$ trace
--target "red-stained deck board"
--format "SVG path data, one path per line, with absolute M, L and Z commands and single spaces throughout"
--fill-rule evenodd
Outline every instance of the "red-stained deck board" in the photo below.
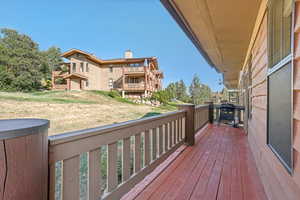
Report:
M 191 147 L 187 149 L 170 165 L 168 169 L 163 172 L 159 177 L 159 179 L 154 180 L 153 183 L 148 186 L 136 199 L 139 200 L 153 198 L 153 194 L 154 196 L 159 193 L 157 192 L 153 193 L 153 191 L 158 191 L 162 186 L 165 187 L 169 187 L 170 185 L 165 183 L 167 182 L 172 175 L 174 178 L 174 173 L 176 173 L 180 172 L 180 168 L 185 167 L 190 162 L 192 157 L 198 151 L 194 151 L 194 149 L 198 149 L 197 147 L 205 144 L 208 138 L 205 133 L 204 137 L 203 135 L 200 142 L 200 138 L 196 138 L 197 144 L 193 147 Z M 180 164 L 184 163 L 184 165 Z
M 187 179 L 189 179 L 191 173 L 195 167 L 197 163 L 199 163 L 203 157 L 204 152 L 205 149 L 209 149 L 215 139 L 207 137 L 203 139 L 203 143 L 202 141 L 197 143 L 195 147 L 197 150 L 193 152 L 193 156 L 188 156 L 184 163 L 179 166 L 175 171 L 175 172 L 169 175 L 168 178 L 160 188 L 149 199 L 172 199 L 172 197 L 176 197 L 175 193 L 179 190 L 181 190 L 179 188 L 183 186 Z
M 248 144 L 247 138 L 242 129 L 238 129 L 223 125 L 209 125 L 205 130 L 207 133 L 200 138 L 196 138 L 196 144 L 192 147 L 188 147 L 153 181 L 139 194 L 134 199 L 141 200 L 151 199 L 159 200 L 161 199 L 166 200 L 175 199 L 180 200 L 191 199 L 220 200 L 267 200 L 250 148 Z

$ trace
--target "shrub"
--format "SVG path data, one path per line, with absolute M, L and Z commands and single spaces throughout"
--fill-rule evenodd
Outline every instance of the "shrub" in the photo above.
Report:
M 120 93 L 118 91 L 114 90 L 113 90 L 109 92 L 108 95 L 109 96 L 113 98 L 121 97 Z
M 169 93 L 165 90 L 159 90 L 161 91 L 154 92 L 151 97 L 150 100 L 153 101 L 158 101 L 163 104 L 168 104 L 169 100 L 170 102 L 170 97 Z

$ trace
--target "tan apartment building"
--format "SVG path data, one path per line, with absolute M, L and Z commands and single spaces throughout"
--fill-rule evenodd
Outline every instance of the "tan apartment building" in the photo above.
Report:
M 124 58 L 105 60 L 98 58 L 92 54 L 76 49 L 72 49 L 62 54 L 62 56 L 70 61 L 70 62 L 62 64 L 64 70 L 52 72 L 52 89 L 57 90 L 61 89 L 66 90 L 100 90 L 105 91 L 116 90 L 122 93 L 122 96 L 131 98 L 146 97 L 150 96 L 154 92 L 160 90 L 162 86 L 163 73 L 159 69 L 157 58 L 155 57 L 133 58 L 133 53 L 129 50 L 125 52 Z

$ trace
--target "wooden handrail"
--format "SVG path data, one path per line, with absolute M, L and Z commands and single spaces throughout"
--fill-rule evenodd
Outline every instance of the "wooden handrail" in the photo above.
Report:
M 210 106 L 206 104 L 204 105 L 199 105 L 195 106 L 195 109 L 199 109 L 204 108 L 202 109 L 207 108 Z
M 148 117 L 135 120 L 131 120 L 124 122 L 114 124 L 106 125 L 98 127 L 87 129 L 76 131 L 69 132 L 55 135 L 47 137 L 49 138 L 50 146 L 67 142 L 70 142 L 75 140 L 79 140 L 84 138 L 106 133 L 118 130 L 125 128 L 128 128 L 133 127 L 139 124 L 144 124 L 146 122 L 158 121 L 166 118 L 173 117 L 179 115 L 179 114 L 184 115 L 185 111 L 183 110 L 179 110 L 177 111 L 161 114 L 157 116 Z
M 50 180 L 50 200 L 55 200 L 56 184 L 56 163 L 62 161 L 62 169 L 63 173 L 62 180 L 62 193 L 63 199 L 79 199 L 79 170 L 80 156 L 84 153 L 88 153 L 89 161 L 89 173 L 88 177 L 89 187 L 89 195 L 90 199 L 99 199 L 101 195 L 103 199 L 118 199 L 127 192 L 153 170 L 157 166 L 162 162 L 184 142 L 185 134 L 185 127 L 186 111 L 182 110 L 147 118 L 146 118 L 110 125 L 52 136 L 49 137 L 49 158 Z M 104 146 L 107 148 L 107 164 L 106 168 L 107 174 L 106 189 L 104 193 L 100 190 L 101 186 L 101 173 L 100 169 L 101 165 L 99 161 L 102 154 L 100 148 Z M 122 151 L 122 173 L 118 174 L 117 164 L 118 160 L 118 152 Z M 131 174 L 130 152 L 134 152 L 132 162 L 133 170 L 133 174 Z M 118 183 L 118 176 L 122 176 L 121 184 Z M 134 146 L 131 145 L 131 138 L 134 139 Z M 140 163 L 144 159 L 144 166 Z M 118 147 L 121 143 L 122 148 Z
M 4 149 L 2 155 L 6 157 L 7 161 L 13 163 L 22 163 L 18 165 L 23 172 L 30 172 L 27 178 L 16 176 L 14 172 L 16 169 L 10 165 L 5 166 L 0 170 L 0 174 L 6 173 L 10 174 L 7 179 L 11 184 L 6 182 L 4 190 L 10 187 L 15 191 L 14 195 L 19 197 L 36 195 L 37 199 L 46 199 L 49 194 L 49 200 L 61 199 L 66 200 L 78 200 L 84 198 L 91 200 L 98 200 L 119 199 L 149 174 L 179 147 L 183 144 L 193 145 L 195 132 L 208 121 L 209 106 L 180 105 L 181 110 L 156 116 L 110 125 L 66 133 L 59 135 L 47 137 L 48 121 L 43 121 L 41 125 L 38 120 L 22 120 L 18 127 L 13 119 L 4 122 L 0 128 L 0 148 Z M 19 137 L 12 140 L 20 139 L 20 143 L 24 143 L 24 138 L 30 137 L 33 142 L 29 143 L 21 148 L 17 145 L 18 143 L 10 144 L 6 137 L 15 137 Z M 13 183 L 25 183 L 36 188 L 43 188 L 38 192 L 31 190 L 25 191 L 20 188 L 15 189 Z M 17 151 L 13 148 L 20 149 L 24 148 L 31 151 L 25 156 L 10 156 L 6 153 Z M 9 150 L 6 145 L 11 145 Z M 32 160 L 36 161 L 32 165 Z M 3 188 L 3 181 L 1 187 Z
M 199 105 L 195 107 L 194 128 L 195 132 L 196 132 L 202 128 L 209 120 L 209 105 Z

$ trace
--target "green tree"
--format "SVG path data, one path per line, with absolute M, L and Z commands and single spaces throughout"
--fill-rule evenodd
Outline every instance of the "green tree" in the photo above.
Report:
M 176 99 L 184 102 L 188 102 L 189 101 L 189 97 L 187 93 L 187 88 L 183 80 L 181 80 L 174 83 L 171 83 L 167 86 L 166 91 L 169 95 L 170 99 Z
M 178 81 L 180 82 L 176 82 L 176 87 L 177 85 L 176 89 L 177 95 L 177 99 L 184 102 L 188 101 L 189 97 L 188 99 L 187 88 L 183 80 Z
M 32 40 L 29 36 L 19 33 L 15 30 L 5 28 L 1 29 L 0 40 L 0 75 L 1 81 L 0 86 L 0 90 L 32 91 L 33 90 L 43 89 L 42 82 L 51 79 L 51 72 L 61 61 L 60 55 L 60 51 L 57 47 L 52 47 L 46 51 L 43 52 L 39 50 L 38 44 Z
M 44 51 L 41 52 L 42 55 L 44 60 L 43 59 L 45 65 L 43 71 L 43 72 L 46 76 L 52 73 L 49 73 L 54 70 L 62 70 L 62 65 L 61 65 L 63 61 L 61 57 L 61 52 L 60 48 L 53 46 L 54 47 L 50 47 L 48 50 Z M 50 78 L 49 76 L 48 78 Z
M 178 96 L 176 96 L 176 92 L 177 88 L 176 90 L 176 84 L 175 83 L 171 83 L 165 88 L 167 89 L 165 89 L 168 94 L 170 98 L 170 99 L 174 99 Z
M 210 100 L 212 95 L 212 92 L 210 88 L 206 85 L 201 83 L 200 80 L 199 76 L 196 74 L 195 74 L 192 80 L 192 82 L 189 88 L 189 90 L 191 97 L 191 102 L 195 104 L 202 104 L 206 101 Z
M 169 92 L 166 90 L 161 90 L 154 92 L 151 97 L 150 99 L 153 100 L 158 101 L 163 104 L 168 104 L 168 102 L 169 102 L 171 98 L 170 99 Z

